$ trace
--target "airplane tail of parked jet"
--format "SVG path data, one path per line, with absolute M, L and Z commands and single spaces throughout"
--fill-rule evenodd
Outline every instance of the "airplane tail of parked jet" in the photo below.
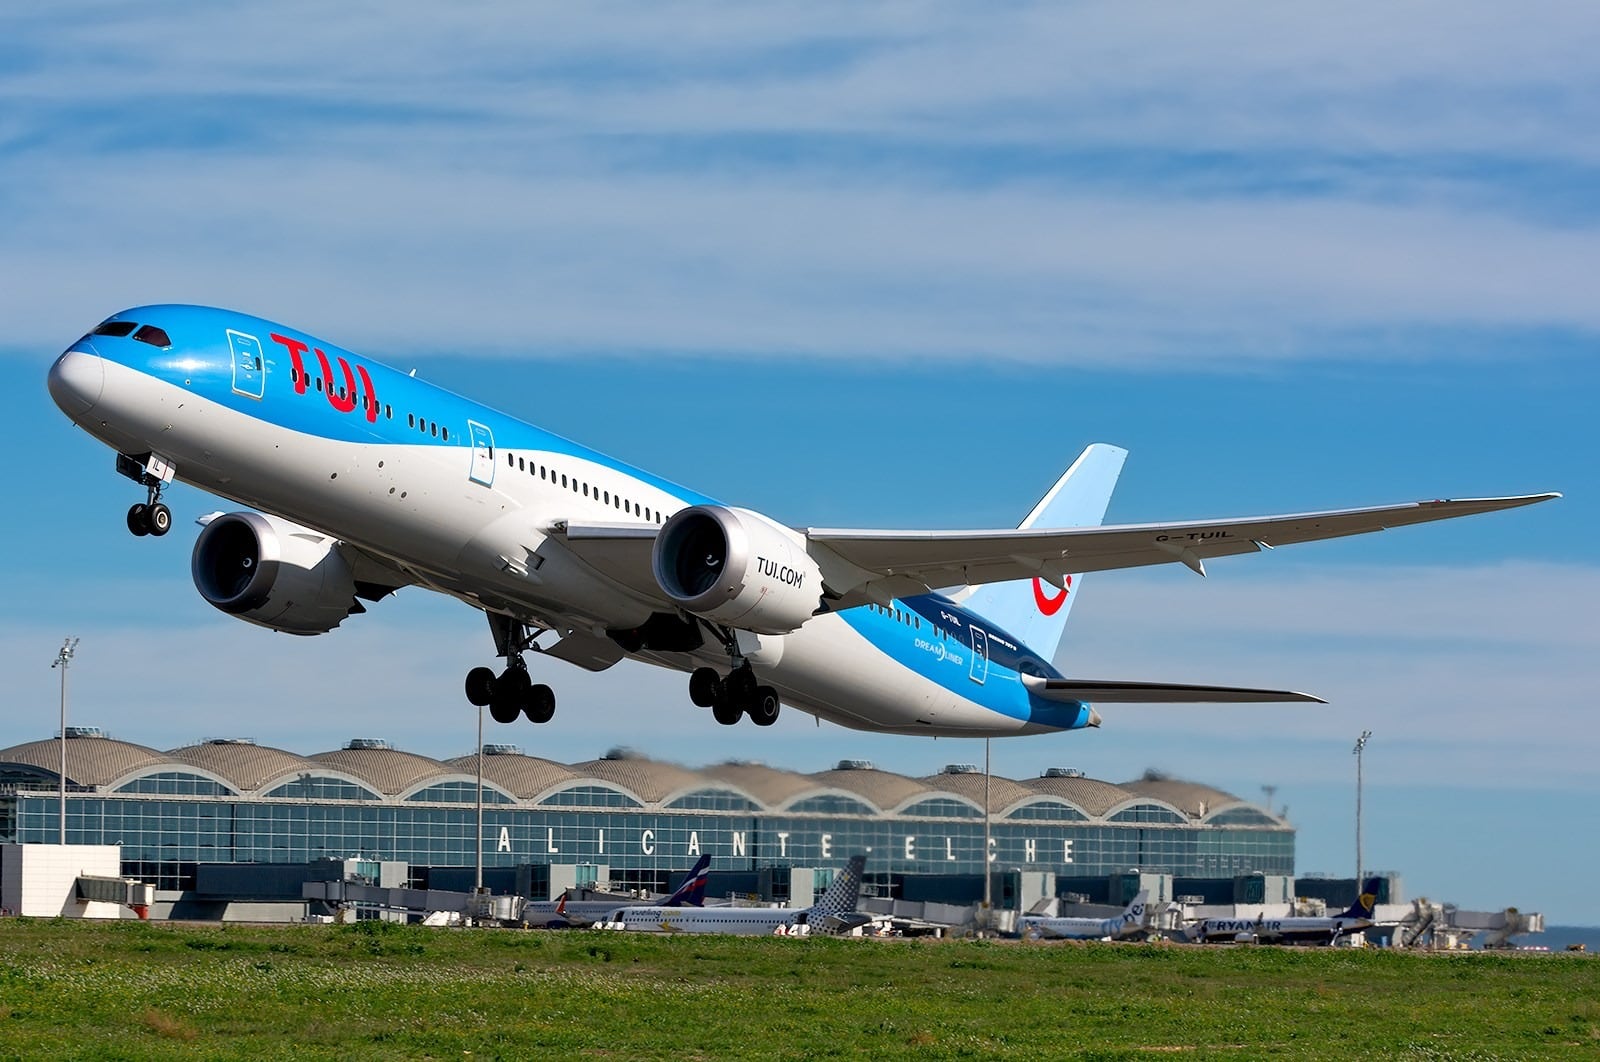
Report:
M 1341 919 L 1349 919 L 1368 920 L 1372 919 L 1378 891 L 1381 885 L 1381 878 L 1371 877 L 1364 882 L 1357 900 L 1347 909 L 1334 917 Z
M 846 868 L 837 875 L 827 889 L 807 913 L 807 923 L 814 930 L 819 928 L 833 932 L 844 931 L 864 923 L 867 919 L 858 913 L 860 891 L 864 872 L 865 854 L 856 854 L 850 858 Z
M 1057 655 L 1071 608 L 1081 592 L 1083 575 L 1070 571 L 1070 560 L 1039 565 L 1039 574 L 1032 579 L 984 584 L 954 597 L 968 608 L 1011 634 L 1049 661 Z M 1098 443 L 1089 445 L 1018 525 L 1019 532 L 1035 528 L 1087 528 L 1101 525 L 1128 452 L 1113 445 Z
M 669 896 L 662 900 L 660 906 L 667 907 L 690 906 L 703 906 L 706 886 L 709 873 L 710 854 L 701 855 L 687 877 Z

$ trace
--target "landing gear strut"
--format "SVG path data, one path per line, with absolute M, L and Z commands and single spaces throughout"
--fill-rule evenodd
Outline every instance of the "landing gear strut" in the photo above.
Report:
M 134 456 L 119 454 L 116 461 L 117 472 L 147 488 L 147 502 L 133 505 L 127 512 L 127 525 L 130 532 L 139 538 L 148 535 L 159 537 L 165 535 L 171 529 L 172 515 L 167 506 L 159 501 L 163 488 L 172 479 L 173 469 L 170 462 L 153 454 Z
M 710 667 L 697 668 L 690 676 L 690 699 L 698 706 L 711 708 L 713 716 L 720 725 L 734 725 L 746 713 L 757 726 L 769 726 L 776 722 L 782 705 L 774 687 L 759 684 L 750 665 L 745 663 L 734 669 L 724 680 Z
M 469 703 L 480 707 L 487 706 L 493 719 L 500 723 L 512 723 L 522 714 L 535 723 L 548 723 L 555 713 L 555 694 L 548 685 L 532 682 L 522 653 L 535 646 L 534 639 L 538 633 L 519 621 L 492 613 L 487 613 L 496 642 L 497 654 L 505 658 L 508 664 L 498 677 L 487 667 L 473 668 L 466 676 L 465 693 Z

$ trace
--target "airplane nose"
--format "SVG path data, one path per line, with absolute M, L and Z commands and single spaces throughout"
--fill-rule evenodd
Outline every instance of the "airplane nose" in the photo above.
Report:
M 1101 727 L 1102 719 L 1098 712 L 1091 707 L 1089 713 L 1087 724 L 1088 727 L 1095 728 Z
M 100 399 L 104 383 L 104 361 L 97 355 L 77 350 L 69 350 L 58 358 L 48 374 L 48 390 L 59 408 L 70 417 L 76 418 L 88 413 Z

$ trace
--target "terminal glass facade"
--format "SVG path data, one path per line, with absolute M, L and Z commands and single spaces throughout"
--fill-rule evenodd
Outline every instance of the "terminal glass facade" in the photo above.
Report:
M 783 811 L 763 812 L 738 793 L 705 792 L 653 809 L 617 790 L 597 785 L 562 789 L 535 806 L 486 792 L 482 841 L 486 866 L 548 863 L 608 866 L 612 883 L 655 881 L 709 852 L 714 870 L 840 865 L 853 854 L 867 850 L 872 874 L 980 874 L 985 864 L 983 814 L 964 802 L 943 798 L 919 802 L 901 814 L 887 815 L 847 797 L 814 796 Z M 419 800 L 388 799 L 359 786 L 317 780 L 277 787 L 272 798 L 241 799 L 224 794 L 144 792 L 68 793 L 67 826 L 71 844 L 122 844 L 125 873 L 165 889 L 192 889 L 196 863 L 298 863 L 326 857 L 405 861 L 415 867 L 472 866 L 477 853 L 476 810 L 456 785 Z M 1030 803 L 992 821 L 992 868 L 1046 870 L 1079 879 L 1139 869 L 1189 877 L 1229 878 L 1245 874 L 1292 875 L 1294 870 L 1294 831 L 1262 814 L 1223 824 L 1195 821 L 1157 803 L 1140 803 L 1100 821 L 1067 804 Z M 0 840 L 53 844 L 58 834 L 57 794 L 20 788 L 0 796 Z M 186 788 L 191 782 L 157 777 L 143 789 Z

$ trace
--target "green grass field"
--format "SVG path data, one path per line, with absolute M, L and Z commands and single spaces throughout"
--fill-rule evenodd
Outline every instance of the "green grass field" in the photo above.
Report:
M 1600 1058 L 1600 960 L 1578 956 L 1415 955 L 1353 950 L 952 941 L 944 942 L 654 936 L 616 933 L 422 929 L 373 922 L 350 926 L 224 927 L 0 920 L 0 1057 L 21 1059 L 210 1057 L 531 1058 L 584 1054 L 626 1058 L 893 1056 L 1122 1059 L 1174 1053 L 1212 1057 L 1393 1058 Z

